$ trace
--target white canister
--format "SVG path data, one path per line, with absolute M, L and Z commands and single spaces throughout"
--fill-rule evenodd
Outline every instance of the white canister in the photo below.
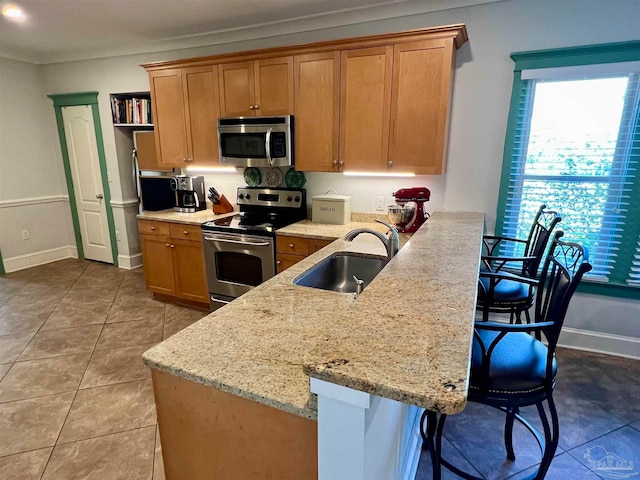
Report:
M 317 195 L 312 197 L 312 222 L 327 224 L 345 224 L 351 220 L 351 197 L 342 195 L 328 193 L 323 195 Z

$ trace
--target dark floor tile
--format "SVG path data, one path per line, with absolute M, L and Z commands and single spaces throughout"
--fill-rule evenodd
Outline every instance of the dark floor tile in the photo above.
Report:
M 53 446 L 62 427 L 76 392 L 59 394 L 5 403 L 0 403 L 0 457 L 36 449 Z
M 595 480 L 600 478 L 587 468 L 577 461 L 566 452 L 554 458 L 548 471 L 545 478 L 549 480 L 557 479 L 558 480 Z M 508 478 L 508 480 L 520 480 L 525 479 L 532 475 L 538 471 L 538 465 Z
M 11 312 L 5 311 L 0 306 L 0 335 L 4 335 L 16 333 L 27 332 L 36 333 L 45 321 L 47 315 L 32 315 L 20 313 L 16 310 Z
M 556 394 L 565 397 L 579 398 L 600 409 L 626 422 L 640 420 L 640 402 L 628 402 L 628 398 L 640 398 L 640 360 L 567 349 L 558 349 L 557 355 L 559 366 L 559 373 Z
M 199 320 L 208 314 L 208 312 L 196 309 L 174 305 L 166 305 L 165 316 L 164 333 L 163 338 L 166 339 L 185 328 Z
M 20 360 L 28 360 L 89 352 L 93 350 L 95 346 L 102 329 L 102 325 L 90 325 L 88 326 L 61 329 L 41 330 L 35 335 L 27 347 L 20 356 Z
M 443 453 L 442 457 L 457 468 L 476 476 L 480 476 L 480 474 L 453 446 L 445 437 L 442 443 Z M 422 449 L 418 469 L 415 480 L 432 480 L 432 464 L 430 454 L 427 449 Z M 442 468 L 442 480 L 455 480 L 461 478 L 445 468 Z
M 155 427 L 149 427 L 103 436 L 97 438 L 56 446 L 52 454 L 42 479 L 47 480 L 147 480 L 151 479 L 153 468 Z
M 155 317 L 144 320 L 118 323 L 106 323 L 98 341 L 97 348 L 101 349 L 118 348 L 148 344 L 155 344 L 162 341 L 164 319 L 161 317 Z
M 40 480 L 46 466 L 53 447 L 47 448 L 16 454 L 0 458 L 0 478 L 4 480 Z
M 488 480 L 501 479 L 521 471 L 539 463 L 541 458 L 540 451 L 534 438 L 523 426 L 516 422 L 513 432 L 513 444 L 516 456 L 516 460 L 512 462 L 507 459 L 503 436 L 505 416 L 501 411 L 490 407 L 469 402 L 462 414 L 450 415 L 447 419 L 444 429 L 445 438 Z
M 0 383 L 0 403 L 17 400 L 77 390 L 89 360 L 89 352 L 85 354 L 55 357 L 39 360 L 33 360 L 21 362 L 16 362 Z
M 0 336 L 0 364 L 15 362 L 18 358 L 35 334 L 32 333 L 19 333 Z
M 163 323 L 165 316 L 165 304 L 159 301 L 147 298 L 140 298 L 130 299 L 129 297 L 124 301 L 120 301 L 116 300 L 113 304 L 109 312 L 106 323 L 135 322 L 147 320 L 156 320 Z
M 607 478 L 635 478 L 640 477 L 640 432 L 629 425 L 589 442 L 568 452 L 571 456 L 598 475 Z
M 97 386 L 106 385 L 150 378 L 150 372 L 149 368 L 145 366 L 142 360 L 142 353 L 151 347 L 155 344 L 146 344 L 138 346 L 119 348 L 96 349 L 93 354 L 90 361 L 81 383 L 80 388 L 89 388 Z
M 59 328 L 67 328 L 84 326 L 89 325 L 102 325 L 106 320 L 107 314 L 111 306 L 111 302 L 77 302 L 65 299 L 61 302 L 58 305 L 48 318 L 46 322 L 43 326 L 43 330 Z
M 97 387 L 78 391 L 57 443 L 59 444 L 72 442 L 142 427 L 156 425 L 156 415 L 152 384 L 150 380 L 138 381 Z

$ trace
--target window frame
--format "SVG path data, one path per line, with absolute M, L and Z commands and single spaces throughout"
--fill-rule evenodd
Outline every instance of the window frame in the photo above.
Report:
M 519 105 L 524 95 L 533 93 L 527 91 L 527 80 L 522 78 L 523 70 L 592 65 L 640 61 L 640 40 L 606 44 L 512 53 L 511 58 L 515 63 L 511 99 L 504 148 L 495 230 L 497 235 L 509 234 L 505 228 L 505 213 L 509 196 L 510 176 L 515 151 L 518 146 L 518 117 Z M 585 278 L 577 290 L 585 293 L 615 297 L 637 299 L 640 294 L 640 287 L 626 284 L 627 275 L 630 271 L 640 236 L 640 221 L 635 222 L 629 217 L 625 223 L 624 232 L 612 274 L 608 282 L 591 281 Z M 636 171 L 630 193 L 629 212 L 640 212 L 640 171 Z M 640 122 L 637 121 L 632 138 L 637 139 L 632 145 L 630 155 L 640 156 Z

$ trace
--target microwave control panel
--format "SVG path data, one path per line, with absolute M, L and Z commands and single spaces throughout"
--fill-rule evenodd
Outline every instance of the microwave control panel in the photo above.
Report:
M 285 132 L 273 132 L 271 135 L 271 158 L 285 158 L 287 153 L 286 150 L 286 136 Z

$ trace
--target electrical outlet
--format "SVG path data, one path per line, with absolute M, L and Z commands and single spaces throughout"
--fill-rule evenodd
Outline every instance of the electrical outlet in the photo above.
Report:
M 25 229 L 26 230 L 22 230 L 22 239 L 24 240 L 28 240 L 30 237 L 29 231 Z
M 116 230 L 115 232 L 116 240 L 119 241 L 121 240 L 120 232 Z
M 377 197 L 376 198 L 376 202 L 375 207 L 377 211 L 384 211 L 385 205 L 385 197 L 383 196 L 379 196 Z

